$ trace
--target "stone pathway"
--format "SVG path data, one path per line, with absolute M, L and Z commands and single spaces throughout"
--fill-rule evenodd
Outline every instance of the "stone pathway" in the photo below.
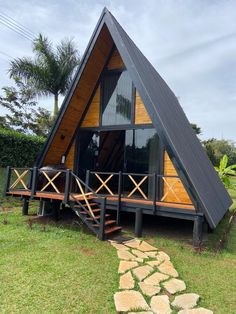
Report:
M 180 279 L 177 271 L 172 264 L 168 255 L 164 252 L 160 251 L 146 242 L 136 239 L 132 239 L 121 244 L 114 241 L 110 241 L 111 245 L 117 250 L 117 254 L 120 261 L 118 272 L 120 274 L 119 291 L 114 294 L 114 300 L 116 309 L 118 313 L 138 314 L 168 314 L 172 313 L 185 314 L 213 314 L 213 311 L 197 306 L 200 296 L 194 293 L 184 293 L 186 286 L 184 281 Z

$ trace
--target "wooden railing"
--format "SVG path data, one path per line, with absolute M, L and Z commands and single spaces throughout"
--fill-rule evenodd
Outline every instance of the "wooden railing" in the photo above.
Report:
M 30 191 L 31 187 L 32 173 L 32 168 L 21 168 L 7 167 L 7 177 L 6 182 L 5 191 L 13 191 L 17 190 Z

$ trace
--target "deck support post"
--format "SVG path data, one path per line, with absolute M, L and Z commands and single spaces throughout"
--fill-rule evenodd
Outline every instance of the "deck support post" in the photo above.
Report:
M 199 247 L 201 243 L 202 239 L 203 229 L 203 224 L 204 220 L 203 216 L 195 216 L 194 220 L 193 233 L 193 247 Z
M 29 205 L 29 199 L 28 198 L 24 198 L 23 201 L 22 211 L 22 215 L 28 215 Z
M 142 227 L 143 217 L 143 213 L 141 208 L 137 208 L 136 210 L 135 217 L 135 236 L 137 237 L 141 237 L 142 235 Z
M 106 197 L 102 198 L 101 206 L 100 219 L 99 231 L 99 235 L 98 235 L 100 240 L 105 240 L 105 225 L 106 209 L 106 198 L 104 198 Z
M 119 225 L 120 225 L 120 216 L 121 206 L 121 202 L 122 186 L 122 173 L 123 172 L 119 171 L 118 187 L 118 197 L 117 212 L 116 224 Z

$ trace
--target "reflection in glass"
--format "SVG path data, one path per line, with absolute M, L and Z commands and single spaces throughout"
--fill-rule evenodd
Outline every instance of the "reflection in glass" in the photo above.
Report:
M 120 73 L 114 73 L 106 75 L 104 79 L 103 91 L 102 112 L 102 125 L 123 125 L 131 123 L 131 114 L 132 92 L 132 82 L 127 72 L 128 71 L 124 71 Z

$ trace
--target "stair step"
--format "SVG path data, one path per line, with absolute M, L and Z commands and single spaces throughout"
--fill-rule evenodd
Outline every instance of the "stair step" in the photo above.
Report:
M 105 231 L 106 236 L 107 235 L 117 231 L 119 231 L 123 228 L 119 226 L 114 226 L 112 227 L 106 228 Z
M 96 209 L 92 209 L 92 212 L 95 213 L 102 211 L 98 208 Z M 81 214 L 89 214 L 89 210 L 87 211 L 80 211 Z
M 96 203 L 90 203 L 89 205 L 92 206 L 96 206 L 94 205 L 98 206 L 98 204 Z M 81 206 L 79 205 L 74 205 L 75 208 L 81 208 Z M 88 207 L 89 206 L 87 204 L 83 204 L 84 207 Z
M 94 218 L 93 217 L 90 217 L 86 218 L 86 220 L 94 220 Z M 95 216 L 96 221 L 97 220 L 100 219 L 101 216 L 99 215 L 97 216 Z M 105 217 L 109 217 L 110 215 L 111 214 L 106 214 Z
M 115 221 L 117 220 L 108 220 L 106 221 L 105 222 L 105 226 L 111 225 L 117 222 Z M 99 224 L 95 224 L 92 226 L 96 227 L 99 227 Z

